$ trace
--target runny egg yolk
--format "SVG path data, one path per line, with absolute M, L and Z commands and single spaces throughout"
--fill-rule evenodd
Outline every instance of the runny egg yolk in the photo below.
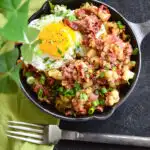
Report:
M 73 45 L 74 45 L 76 38 L 76 33 L 72 29 L 65 25 L 61 22 L 59 23 L 52 23 L 44 27 L 39 34 L 39 38 L 41 41 L 40 48 L 44 54 L 47 54 L 53 57 L 58 58 L 58 59 L 62 57 L 68 49 L 70 47 Z

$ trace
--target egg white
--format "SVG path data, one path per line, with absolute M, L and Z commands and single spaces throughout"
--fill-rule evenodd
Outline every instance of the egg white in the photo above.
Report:
M 39 45 L 38 45 L 34 48 L 34 52 L 31 64 L 39 70 L 45 70 L 54 68 L 58 68 L 62 66 L 68 61 L 74 59 L 76 53 L 75 51 L 76 45 L 82 41 L 82 36 L 79 32 L 75 31 L 74 30 L 76 37 L 75 41 L 72 41 L 71 35 L 70 37 L 70 42 L 72 46 L 69 47 L 65 54 L 63 58 L 59 59 L 57 59 L 48 55 L 44 54 L 37 54 L 37 52 L 39 49 Z M 33 20 L 29 25 L 29 27 L 35 28 L 39 30 L 42 30 L 45 26 L 50 24 L 51 23 L 58 23 L 62 21 L 64 17 L 62 16 L 56 16 L 52 14 L 48 15 L 47 15 L 39 19 Z M 50 61 L 45 62 L 44 63 L 44 58 L 46 58 L 48 56 Z M 84 54 L 82 46 L 80 47 L 80 53 Z M 71 16 L 74 12 L 70 10 L 70 11 Z M 51 62 L 54 61 L 52 62 L 54 63 L 50 63 L 51 60 Z
M 96 33 L 96 37 L 97 39 L 101 37 L 102 34 L 107 33 L 106 30 L 105 26 L 103 25 L 105 24 L 102 24 L 100 30 Z

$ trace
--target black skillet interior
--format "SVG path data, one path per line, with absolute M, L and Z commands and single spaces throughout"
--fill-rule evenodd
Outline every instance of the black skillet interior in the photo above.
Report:
M 75 118 L 76 117 L 67 117 L 57 111 L 53 106 L 42 103 L 41 104 L 37 98 L 36 94 L 32 92 L 31 88 L 29 86 L 26 82 L 22 75 L 20 76 L 21 86 L 22 89 L 25 95 L 37 106 L 42 110 L 58 118 L 66 120 L 75 121 L 84 121 L 93 119 L 97 119 L 104 120 L 111 116 L 117 107 L 119 106 L 125 101 L 132 91 L 135 85 L 139 75 L 140 69 L 140 62 L 141 64 L 140 56 L 140 52 L 139 50 L 139 54 L 131 58 L 137 62 L 136 69 L 135 67 L 134 71 L 136 74 L 136 75 L 133 81 L 131 81 L 131 85 L 127 85 L 122 88 L 121 87 L 120 98 L 121 98 L 120 102 L 113 107 L 111 108 L 106 108 L 104 112 L 102 113 L 96 113 L 92 116 L 87 116 Z M 126 26 L 126 33 L 130 35 L 131 37 L 131 43 L 133 47 L 133 48 L 138 47 L 135 36 L 134 35 L 125 18 L 118 12 L 109 6 L 108 7 L 112 15 L 111 20 L 116 21 L 122 21 Z M 67 5 L 68 8 L 73 9 L 79 8 L 82 4 L 83 3 L 87 2 L 88 0 L 79 0 L 81 1 L 73 0 L 57 0 L 57 2 L 55 1 L 54 0 L 53 4 L 62 4 Z M 47 2 L 45 2 L 39 11 L 38 11 L 30 17 L 29 22 L 31 22 L 31 21 L 47 14 L 50 14 L 50 10 L 49 3 Z M 103 3 L 96 1 L 89 0 L 90 2 L 92 1 L 93 4 L 98 6 Z

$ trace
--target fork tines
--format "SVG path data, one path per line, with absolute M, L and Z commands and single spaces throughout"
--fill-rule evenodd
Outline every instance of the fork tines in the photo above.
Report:
M 33 124 L 29 123 L 14 121 L 8 121 L 8 127 L 9 127 L 7 132 L 7 136 L 13 138 L 25 141 L 34 143 L 39 144 L 44 144 L 44 138 L 43 140 L 44 134 L 44 126 L 42 125 Z

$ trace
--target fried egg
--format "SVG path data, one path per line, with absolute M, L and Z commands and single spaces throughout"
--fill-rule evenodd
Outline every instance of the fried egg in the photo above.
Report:
M 39 41 L 40 39 L 40 44 L 39 44 L 34 48 L 34 52 L 32 60 L 32 65 L 38 69 L 41 70 L 46 70 L 50 68 L 58 68 L 60 67 L 69 60 L 73 59 L 74 58 L 76 53 L 75 50 L 75 49 L 78 44 L 78 48 L 82 41 L 82 36 L 80 33 L 80 32 L 72 30 L 71 28 L 64 24 L 62 20 L 63 20 L 64 17 L 56 16 L 51 14 L 35 20 L 30 23 L 29 26 L 37 29 L 41 31 L 40 32 L 38 36 Z M 80 47 L 80 51 L 82 52 L 82 47 Z M 73 13 L 72 11 L 71 14 Z

